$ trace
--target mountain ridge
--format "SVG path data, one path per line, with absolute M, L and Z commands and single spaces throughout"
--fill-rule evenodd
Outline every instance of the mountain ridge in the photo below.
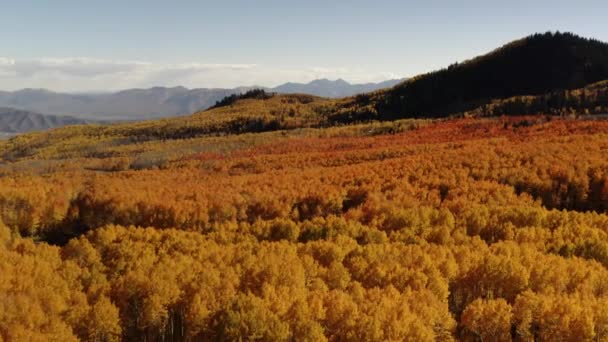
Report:
M 340 79 L 333 81 L 322 79 L 312 81 L 308 83 L 285 83 L 275 87 L 245 86 L 227 89 L 223 88 L 196 88 L 190 89 L 182 86 L 170 87 L 133 88 L 109 93 L 66 93 L 56 92 L 45 89 L 28 88 L 10 92 L 0 90 L 0 106 L 42 113 L 46 115 L 67 115 L 86 120 L 107 120 L 112 121 L 154 119 L 189 114 L 212 107 L 216 102 L 229 95 L 242 93 L 248 90 L 260 88 L 270 92 L 287 93 L 305 93 L 318 96 L 329 97 L 344 97 L 387 87 L 397 83 L 402 80 L 390 80 L 378 83 L 352 84 Z
M 45 130 L 68 125 L 76 125 L 94 123 L 90 120 L 84 120 L 68 116 L 46 115 L 29 111 L 6 107 L 0 107 L 0 131 L 3 136 L 9 136 L 14 134 Z
M 509 115 L 542 113 L 559 115 L 580 112 L 596 113 L 603 112 L 608 105 L 606 101 L 606 85 L 600 82 L 594 90 L 585 86 L 608 79 L 608 44 L 597 40 L 583 38 L 570 33 L 549 32 L 542 34 L 537 34 L 513 41 L 487 53 L 433 72 L 420 75 L 404 81 L 393 80 L 373 85 L 380 87 L 396 83 L 393 87 L 361 93 L 355 96 L 336 99 L 290 98 L 279 99 L 273 102 L 276 108 L 269 112 L 262 111 L 264 118 L 238 123 L 239 132 L 262 129 L 267 130 L 292 127 L 300 114 L 297 106 L 285 112 L 285 103 L 295 101 L 306 105 L 315 101 L 309 106 L 314 123 L 325 125 L 341 124 L 374 120 L 394 120 L 404 118 L 432 118 L 462 115 L 472 112 L 482 116 L 493 115 Z M 162 118 L 167 108 L 172 108 L 174 113 L 198 113 L 226 98 L 234 97 L 232 104 L 240 98 L 234 94 L 241 94 L 258 87 L 246 87 L 231 89 L 218 89 L 218 93 L 211 94 L 208 89 L 189 89 L 182 87 L 155 87 L 146 89 L 134 89 L 98 96 L 111 100 L 111 109 L 118 111 L 134 100 L 140 105 L 139 110 L 145 109 L 146 117 L 135 117 L 140 120 Z M 288 83 L 272 88 L 261 88 L 270 92 L 303 94 L 302 87 L 308 86 L 308 92 L 328 86 L 349 84 L 341 79 L 335 80 L 319 79 L 306 84 Z M 46 99 L 54 94 L 45 90 L 26 89 L 17 92 L 13 102 L 22 103 L 30 96 Z M 238 110 L 248 117 L 260 109 L 252 102 L 265 100 L 252 98 L 250 107 L 240 106 Z M 90 101 L 95 101 L 95 95 L 71 95 L 84 106 Z M 135 114 L 123 112 L 122 118 L 132 118 Z M 6 97 L 6 93 L 0 93 L 0 106 Z M 53 108 L 52 102 L 47 108 L 52 113 Z M 165 107 L 159 108 L 159 101 Z
M 390 89 L 358 96 L 349 104 L 355 116 L 370 117 L 385 120 L 409 117 L 441 117 L 464 112 L 480 107 L 493 101 L 516 96 L 540 95 L 556 91 L 562 91 L 583 88 L 587 85 L 608 79 L 608 44 L 595 39 L 584 38 L 571 33 L 549 32 L 541 34 L 535 34 L 513 41 L 485 54 L 448 67 L 411 78 Z
M 324 97 L 336 98 L 345 97 L 391 87 L 403 81 L 405 79 L 392 79 L 376 83 L 372 83 L 352 84 L 347 82 L 342 79 L 333 80 L 323 79 L 319 79 L 306 83 L 299 83 L 289 82 L 270 89 L 271 91 L 288 94 L 293 93 L 301 93 Z

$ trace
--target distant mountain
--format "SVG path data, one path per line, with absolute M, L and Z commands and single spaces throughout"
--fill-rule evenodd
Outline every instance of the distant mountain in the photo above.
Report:
M 182 87 L 157 87 L 146 89 L 130 89 L 113 93 L 83 94 L 57 93 L 42 89 L 26 89 L 13 92 L 0 92 L 0 105 L 13 108 L 55 115 L 69 115 L 80 119 L 113 121 L 120 120 L 141 120 L 190 114 L 213 106 L 216 102 L 229 95 L 243 93 L 254 88 L 261 88 L 269 92 L 290 93 L 304 93 L 327 97 L 342 97 L 392 86 L 400 80 L 392 80 L 380 83 L 356 84 L 350 84 L 342 80 L 333 81 L 325 80 L 316 80 L 306 84 L 292 83 L 287 83 L 274 88 L 252 87 L 241 87 L 230 89 L 189 89 Z
M 92 123 L 91 121 L 79 119 L 73 117 L 65 116 L 46 115 L 12 108 L 0 107 L 0 137 L 5 137 L 13 134 L 44 130 L 61 126 Z
M 12 92 L 0 92 L 0 106 L 3 106 L 56 115 L 68 115 L 82 119 L 93 120 L 138 120 L 159 118 L 173 115 L 186 114 L 211 106 L 216 101 L 230 94 L 247 90 L 249 88 L 221 89 L 189 89 L 182 87 L 167 88 L 162 86 L 146 89 L 130 89 L 114 93 L 90 94 L 80 94 L 58 93 L 40 89 L 28 89 Z
M 549 33 L 537 34 L 515 41 L 487 54 L 459 64 L 454 64 L 444 69 L 415 77 L 384 91 L 356 97 L 351 105 L 364 111 L 357 116 L 367 116 L 383 119 L 392 119 L 406 117 L 435 117 L 464 112 L 487 104 L 494 100 L 523 95 L 537 95 L 577 88 L 582 88 L 589 84 L 608 79 L 608 44 L 597 40 L 583 38 L 570 33 Z
M 326 79 L 319 79 L 306 84 L 300 83 L 286 83 L 271 89 L 271 91 L 282 93 L 298 93 L 309 94 L 324 97 L 331 97 L 335 98 L 352 96 L 356 94 L 374 91 L 380 89 L 392 87 L 404 80 L 402 79 L 393 79 L 378 83 L 351 84 L 341 79 L 333 81 Z

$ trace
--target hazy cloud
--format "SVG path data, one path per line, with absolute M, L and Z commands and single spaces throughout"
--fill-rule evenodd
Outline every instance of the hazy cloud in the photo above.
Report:
M 31 77 L 39 74 L 56 73 L 78 77 L 88 77 L 100 75 L 111 74 L 133 71 L 142 64 L 131 62 L 116 62 L 101 60 L 83 58 L 51 59 L 46 58 L 37 60 L 15 61 L 11 64 L 4 65 L 5 72 L 13 72 L 16 76 L 23 77 Z
M 343 78 L 352 82 L 364 82 L 384 80 L 388 74 L 384 73 L 369 74 L 362 70 L 354 70 L 342 68 L 311 67 L 290 69 L 276 68 L 254 64 L 181 63 L 154 63 L 142 61 L 118 61 L 80 57 L 60 58 L 43 58 L 27 60 L 18 60 L 0 56 L 0 89 L 9 90 L 24 88 L 45 88 L 63 91 L 114 90 L 137 87 L 165 86 L 208 87 L 230 87 L 252 85 L 274 86 L 287 81 L 304 82 L 319 78 Z

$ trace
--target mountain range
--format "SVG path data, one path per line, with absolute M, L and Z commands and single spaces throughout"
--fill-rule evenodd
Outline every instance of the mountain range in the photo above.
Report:
M 391 120 L 403 118 L 429 118 L 474 113 L 478 115 L 497 115 L 580 112 L 603 113 L 608 106 L 608 84 L 600 81 L 608 80 L 608 44 L 597 40 L 583 38 L 570 33 L 549 32 L 542 34 L 536 34 L 514 41 L 484 55 L 406 80 L 392 80 L 375 84 L 350 84 L 343 80 L 316 80 L 306 84 L 288 83 L 272 88 L 261 88 L 268 93 L 303 93 L 325 97 L 336 97 L 334 108 L 323 117 L 331 122 L 351 123 L 372 120 Z M 13 114 L 0 122 L 0 132 L 11 132 L 54 127 L 79 120 L 101 120 L 108 121 L 152 119 L 199 112 L 211 107 L 227 96 L 244 93 L 257 87 L 242 87 L 231 89 L 197 89 L 156 87 L 147 89 L 133 89 L 104 94 L 66 94 L 41 90 L 27 89 L 14 92 L 0 92 L 0 106 L 18 108 L 5 111 Z M 67 119 L 55 117 L 43 121 L 37 113 L 31 114 L 24 111 L 72 117 Z
M 357 94 L 364 93 L 386 88 L 390 88 L 405 80 L 403 79 L 393 79 L 377 83 L 351 84 L 341 79 L 333 81 L 326 79 L 318 79 L 306 84 L 300 83 L 287 83 L 267 90 L 274 92 L 288 94 L 300 93 L 314 95 L 322 97 L 338 98 L 351 96 Z
M 240 87 L 229 89 L 210 88 L 188 89 L 184 87 L 157 87 L 146 89 L 130 89 L 112 93 L 88 94 L 75 94 L 54 92 L 42 89 L 27 89 L 11 92 L 0 92 L 0 106 L 7 107 L 51 115 L 70 116 L 80 119 L 89 120 L 101 120 L 110 121 L 151 119 L 189 114 L 212 107 L 216 102 L 229 95 L 242 93 L 253 88 L 261 88 L 269 92 L 286 93 L 303 93 L 326 97 L 343 97 L 393 86 L 402 80 L 391 80 L 379 83 L 351 84 L 341 79 L 333 81 L 325 79 L 305 83 L 287 83 L 273 88 L 255 87 Z
M 0 107 L 0 137 L 10 136 L 17 133 L 22 133 L 34 131 L 45 130 L 62 126 L 84 124 L 92 123 L 94 121 L 81 119 L 68 116 L 45 115 L 29 111 L 21 110 L 13 108 Z

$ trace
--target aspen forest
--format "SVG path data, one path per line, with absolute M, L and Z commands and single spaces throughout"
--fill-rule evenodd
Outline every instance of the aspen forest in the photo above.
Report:
M 320 341 L 449 340 L 603 340 L 608 338 L 608 172 L 608 122 L 601 121 L 535 117 L 394 122 L 388 127 L 373 123 L 344 127 L 197 138 L 201 147 L 208 138 L 230 150 L 210 150 L 170 157 L 173 151 L 191 147 L 193 139 L 130 146 L 103 157 L 84 147 L 82 127 L 70 128 L 41 134 L 79 134 L 72 146 L 66 138 L 61 146 L 39 146 L 35 136 L 22 136 L 4 144 L 9 154 L 25 139 L 36 152 L 4 166 L 0 180 L 1 229 L 0 334 L 3 340 L 145 340 L 149 341 L 212 340 Z M 130 168 L 150 151 L 167 155 L 161 164 Z

